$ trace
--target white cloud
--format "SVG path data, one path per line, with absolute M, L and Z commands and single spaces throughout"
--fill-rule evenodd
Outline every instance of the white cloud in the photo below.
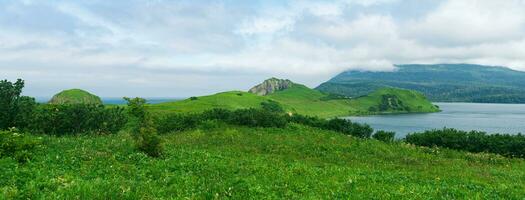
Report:
M 395 12 L 397 8 L 404 6 L 405 0 L 363 0 L 307 1 L 291 0 L 276 2 L 218 2 L 210 4 L 192 1 L 163 2 L 131 2 L 124 4 L 112 2 L 74 2 L 32 1 L 28 3 L 9 1 L 0 3 L 0 73 L 11 79 L 18 77 L 28 78 L 28 93 L 45 97 L 49 92 L 72 87 L 81 87 L 92 90 L 103 96 L 127 95 L 164 96 L 182 96 L 199 95 L 231 89 L 245 89 L 267 77 L 276 76 L 290 79 L 314 86 L 347 69 L 375 70 L 393 70 L 393 64 L 416 63 L 469 62 L 481 64 L 504 65 L 525 71 L 525 2 L 521 0 L 496 1 L 468 0 L 452 0 L 444 1 L 426 12 L 407 15 Z M 418 0 L 414 5 L 426 3 Z M 164 95 L 167 90 L 176 92 Z

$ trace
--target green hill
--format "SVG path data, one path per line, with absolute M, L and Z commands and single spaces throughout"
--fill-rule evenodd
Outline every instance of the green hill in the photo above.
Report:
M 280 88 L 274 85 L 271 93 L 262 92 L 265 96 L 258 95 L 247 92 L 236 91 L 220 93 L 214 95 L 198 97 L 194 97 L 181 101 L 163 103 L 150 105 L 149 109 L 155 112 L 162 113 L 178 112 L 182 113 L 187 112 L 200 112 L 214 108 L 236 109 L 247 108 L 259 108 L 262 102 L 275 101 L 281 104 L 287 112 L 323 117 L 323 118 L 330 117 L 354 115 L 392 113 L 421 112 L 434 112 L 438 111 L 425 97 L 420 94 L 406 90 L 396 89 L 391 89 L 381 90 L 368 96 L 351 99 L 339 96 L 329 95 L 296 83 L 290 84 L 284 81 L 288 86 L 286 88 L 274 91 L 273 88 Z M 386 97 L 386 109 L 379 109 L 383 102 Z M 373 106 L 378 107 L 376 111 L 369 109 Z M 260 93 L 260 90 L 252 90 Z M 264 83 L 260 85 L 268 85 Z
M 65 90 L 53 96 L 51 100 L 48 102 L 51 104 L 102 104 L 102 100 L 99 97 L 88 92 L 80 89 L 71 89 L 69 90 Z
M 414 90 L 421 92 L 432 101 L 447 102 L 472 102 L 495 103 L 525 103 L 525 72 L 516 71 L 507 68 L 466 64 L 445 64 L 427 65 L 414 64 L 410 65 L 397 65 L 397 70 L 389 72 L 347 71 L 338 75 L 327 82 L 322 84 L 316 88 L 320 91 L 354 97 L 365 95 L 380 88 L 389 87 L 393 87 Z
M 283 129 L 269 128 L 219 127 L 162 135 L 166 155 L 162 158 L 152 158 L 134 149 L 133 136 L 126 133 L 106 135 L 53 136 L 39 135 L 46 145 L 39 150 L 27 164 L 18 164 L 16 160 L 7 158 L 0 159 L 0 199 L 522 199 L 525 195 L 525 162 L 521 159 L 511 159 L 491 154 L 474 154 L 444 149 L 418 147 L 402 143 L 384 143 L 373 140 L 364 140 L 328 131 L 295 125 L 291 125 Z

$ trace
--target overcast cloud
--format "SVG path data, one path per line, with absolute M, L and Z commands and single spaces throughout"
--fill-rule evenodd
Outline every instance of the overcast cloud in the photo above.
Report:
M 519 70 L 525 70 L 525 0 L 446 0 L 442 1 L 420 0 L 347 0 L 325 1 L 250 1 L 238 0 L 208 1 L 192 0 L 188 1 L 138 0 L 109 1 L 105 0 L 78 1 L 0 0 L 0 79 L 11 79 L 22 78 L 26 80 L 26 95 L 37 96 L 50 96 L 63 89 L 82 88 L 105 97 L 131 96 L 162 97 L 183 97 L 208 94 L 226 90 L 247 90 L 251 86 L 272 76 L 288 79 L 314 87 L 340 72 L 350 69 L 375 70 L 393 70 L 393 64 L 418 63 L 470 63 L 506 66 Z

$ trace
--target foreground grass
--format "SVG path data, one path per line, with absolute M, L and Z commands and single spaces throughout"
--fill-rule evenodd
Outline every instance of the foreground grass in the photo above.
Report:
M 185 198 L 210 199 L 214 198 L 255 199 L 300 199 L 331 199 L 335 198 L 354 199 L 372 198 L 439 199 L 522 199 L 525 195 L 525 161 L 518 159 L 510 159 L 488 154 L 469 154 L 450 150 L 419 148 L 404 144 L 387 144 L 372 140 L 361 140 L 331 132 L 293 125 L 283 129 L 264 129 L 229 127 L 220 127 L 164 135 L 166 153 L 163 159 L 150 158 L 134 150 L 131 137 L 125 133 L 107 136 L 91 136 L 43 137 L 44 146 L 39 149 L 31 162 L 22 164 L 8 158 L 0 160 L 0 199 L 128 199 Z

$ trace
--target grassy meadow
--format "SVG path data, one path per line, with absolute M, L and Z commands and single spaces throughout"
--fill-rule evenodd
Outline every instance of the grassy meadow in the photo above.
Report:
M 378 106 L 383 103 L 383 95 L 389 95 L 394 96 L 410 108 L 411 112 L 436 112 L 440 110 L 435 107 L 421 94 L 417 92 L 407 90 L 392 88 L 381 89 L 368 95 L 356 98 L 330 98 L 330 95 L 314 90 L 302 85 L 296 84 L 293 87 L 264 96 L 260 96 L 251 93 L 238 91 L 225 92 L 207 96 L 195 97 L 180 101 L 162 103 L 150 105 L 149 110 L 155 113 L 196 113 L 215 108 L 222 108 L 231 110 L 249 108 L 260 108 L 262 102 L 275 101 L 281 104 L 286 112 L 296 113 L 304 115 L 315 116 L 325 118 L 354 115 L 386 114 L 393 113 L 408 113 L 404 110 L 399 110 L 387 109 L 383 111 L 369 111 L 370 107 Z
M 385 143 L 374 140 L 359 139 L 333 132 L 292 124 L 284 128 L 247 128 L 214 123 L 209 123 L 194 130 L 163 135 L 165 154 L 160 158 L 149 157 L 134 148 L 131 136 L 123 130 L 120 134 L 109 135 L 51 136 L 39 135 L 42 145 L 38 147 L 32 159 L 26 163 L 19 163 L 9 158 L 0 158 L 0 199 L 402 199 L 522 199 L 525 195 L 525 162 L 521 159 L 511 159 L 491 154 L 473 154 L 444 149 L 417 147 L 402 143 Z

